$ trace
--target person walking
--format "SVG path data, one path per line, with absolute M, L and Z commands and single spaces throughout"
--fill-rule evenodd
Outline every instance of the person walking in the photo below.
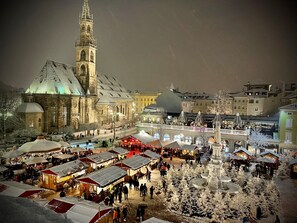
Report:
M 143 196 L 143 184 L 141 184 L 140 187 L 140 197 Z
M 150 182 L 151 180 L 151 172 L 149 170 L 147 177 L 147 181 Z
M 118 212 L 117 218 L 117 222 L 121 222 L 121 214 L 120 209 L 121 208 L 117 207 L 117 214 Z
M 118 215 L 117 209 L 116 208 L 113 212 L 113 223 L 117 223 Z
M 128 188 L 125 184 L 123 187 L 124 199 L 127 200 L 128 200 Z
M 137 222 L 141 222 L 141 218 L 140 220 L 141 216 L 141 209 L 139 206 L 136 213 L 136 218 Z
M 150 187 L 150 194 L 152 200 L 153 198 L 153 194 L 155 189 L 153 185 Z
M 147 188 L 146 183 L 144 183 L 143 188 L 143 193 L 142 191 L 143 197 L 143 201 L 145 201 L 145 199 L 147 192 Z
M 123 216 L 123 220 L 124 222 L 128 220 L 127 219 L 128 209 L 126 205 L 124 205 L 122 210 Z

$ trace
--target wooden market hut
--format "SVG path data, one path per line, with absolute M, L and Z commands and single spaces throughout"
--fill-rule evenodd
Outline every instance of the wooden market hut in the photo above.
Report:
M 156 166 L 161 156 L 157 153 L 154 152 L 150 150 L 146 150 L 146 151 L 138 155 L 144 156 L 142 157 L 146 157 L 150 159 L 151 159 L 150 168 L 152 169 L 156 168 Z
M 55 198 L 47 203 L 45 207 L 57 213 L 65 215 L 69 219 L 74 222 L 81 223 L 108 223 L 112 222 L 112 207 L 107 206 L 101 203 L 97 203 L 72 197 L 64 197 L 60 198 Z
M 260 156 L 264 158 L 267 158 L 273 161 L 274 162 L 272 166 L 271 164 L 271 167 L 274 167 L 272 168 L 277 169 L 279 165 L 279 160 L 280 156 L 276 153 L 275 153 L 272 151 L 265 151 L 261 153 Z
M 191 145 L 186 144 L 182 145 L 180 149 L 181 151 L 181 158 L 183 158 L 194 159 L 197 152 L 197 150 L 198 146 L 196 145 Z
M 120 147 L 116 147 L 116 148 L 111 149 L 109 152 L 113 153 L 117 155 L 119 159 L 123 159 L 128 153 L 129 155 L 129 151 Z
M 146 174 L 147 169 L 146 168 L 147 165 L 151 163 L 151 159 L 138 155 L 133 156 L 133 157 L 126 159 L 120 161 L 115 164 L 113 164 L 127 171 L 127 176 L 125 177 L 125 181 L 129 182 L 132 176 L 136 175 L 137 173 L 138 177 L 139 177 L 145 174 Z
M 143 223 L 171 223 L 171 222 L 159 219 L 159 218 L 152 217 L 142 222 Z
M 79 178 L 78 180 L 80 183 L 80 192 L 81 196 L 84 192 L 86 193 L 86 197 L 89 198 L 90 194 L 95 195 L 99 196 L 98 197 L 99 202 L 104 200 L 105 199 L 105 195 L 109 193 L 109 189 L 114 186 L 124 181 L 124 179 L 127 174 L 127 172 L 119 167 L 115 166 L 111 166 L 91 173 L 85 176 Z
M 252 153 L 250 152 L 246 149 L 241 147 L 241 148 L 238 149 L 233 152 L 233 155 L 242 157 L 246 160 L 251 160 L 252 158 Z
M 70 162 L 56 166 L 53 167 L 49 169 L 42 170 L 42 187 L 50 189 L 57 190 L 55 191 L 62 189 L 64 184 L 69 182 L 74 178 L 76 178 L 84 174 L 85 174 L 88 165 L 83 162 L 79 160 L 75 160 L 75 161 Z
M 105 167 L 113 163 L 114 161 L 117 157 L 114 153 L 108 152 L 103 152 L 101 153 L 95 154 L 90 156 L 84 157 L 79 160 L 83 161 L 85 163 L 89 164 L 94 170 Z

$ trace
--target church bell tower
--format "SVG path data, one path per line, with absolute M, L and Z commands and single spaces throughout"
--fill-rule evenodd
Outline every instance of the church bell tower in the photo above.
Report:
M 79 17 L 80 34 L 79 38 L 76 42 L 76 76 L 81 84 L 86 93 L 92 95 L 97 95 L 97 85 L 96 62 L 96 49 L 97 45 L 96 40 L 93 35 L 93 15 L 90 14 L 90 8 L 89 10 L 88 0 L 84 0 L 84 3 L 82 8 L 82 12 Z

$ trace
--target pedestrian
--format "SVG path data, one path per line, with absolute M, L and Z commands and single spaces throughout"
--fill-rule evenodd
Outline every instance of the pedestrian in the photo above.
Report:
M 66 195 L 66 194 L 63 189 L 60 193 L 60 197 L 65 197 Z
M 123 186 L 124 199 L 127 200 L 128 200 L 128 189 L 126 185 Z
M 143 184 L 141 184 L 140 187 L 140 198 L 143 194 Z
M 278 215 L 276 215 L 276 218 L 275 223 L 280 223 L 280 220 Z
M 146 183 L 144 183 L 143 188 L 143 193 L 142 191 L 143 196 L 143 200 L 144 202 L 147 192 L 147 188 Z
M 145 209 L 146 208 L 142 207 L 140 209 L 141 221 L 144 221 Z
M 152 181 L 151 180 L 151 172 L 148 172 L 147 179 L 148 182 Z
M 128 209 L 126 205 L 124 205 L 122 210 L 123 216 L 123 221 L 127 221 L 127 219 Z
M 259 220 L 260 219 L 262 215 L 262 211 L 260 206 L 258 206 L 256 212 L 256 218 Z
M 113 223 L 117 223 L 118 215 L 117 209 L 116 208 L 113 212 Z
M 117 218 L 117 222 L 121 222 L 121 218 L 120 209 L 121 208 L 117 207 L 117 214 L 118 212 Z
M 141 209 L 139 206 L 136 213 L 136 218 L 137 222 L 140 222 L 141 214 Z
M 112 206 L 114 202 L 114 193 L 111 193 L 109 201 L 109 205 Z
M 153 194 L 155 189 L 153 185 L 150 187 L 150 194 L 152 200 L 153 198 Z
M 122 201 L 122 191 L 120 190 L 118 195 L 119 203 L 123 202 Z

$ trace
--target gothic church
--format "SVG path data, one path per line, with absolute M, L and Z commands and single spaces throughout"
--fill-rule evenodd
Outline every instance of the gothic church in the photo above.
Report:
M 79 21 L 80 35 L 75 44 L 76 50 L 76 62 L 75 67 L 65 64 L 52 61 L 47 61 L 40 72 L 23 95 L 23 103 L 18 110 L 25 120 L 28 127 L 32 127 L 44 132 L 52 132 L 57 131 L 66 126 L 72 126 L 75 130 L 79 129 L 81 125 L 94 123 L 95 124 L 99 123 L 100 125 L 109 124 L 114 120 L 123 123 L 127 123 L 132 120 L 134 115 L 133 100 L 125 88 L 114 77 L 98 73 L 96 70 L 96 53 L 97 45 L 96 40 L 93 35 L 93 16 L 90 12 L 88 0 L 84 0 L 82 11 L 79 17 Z

